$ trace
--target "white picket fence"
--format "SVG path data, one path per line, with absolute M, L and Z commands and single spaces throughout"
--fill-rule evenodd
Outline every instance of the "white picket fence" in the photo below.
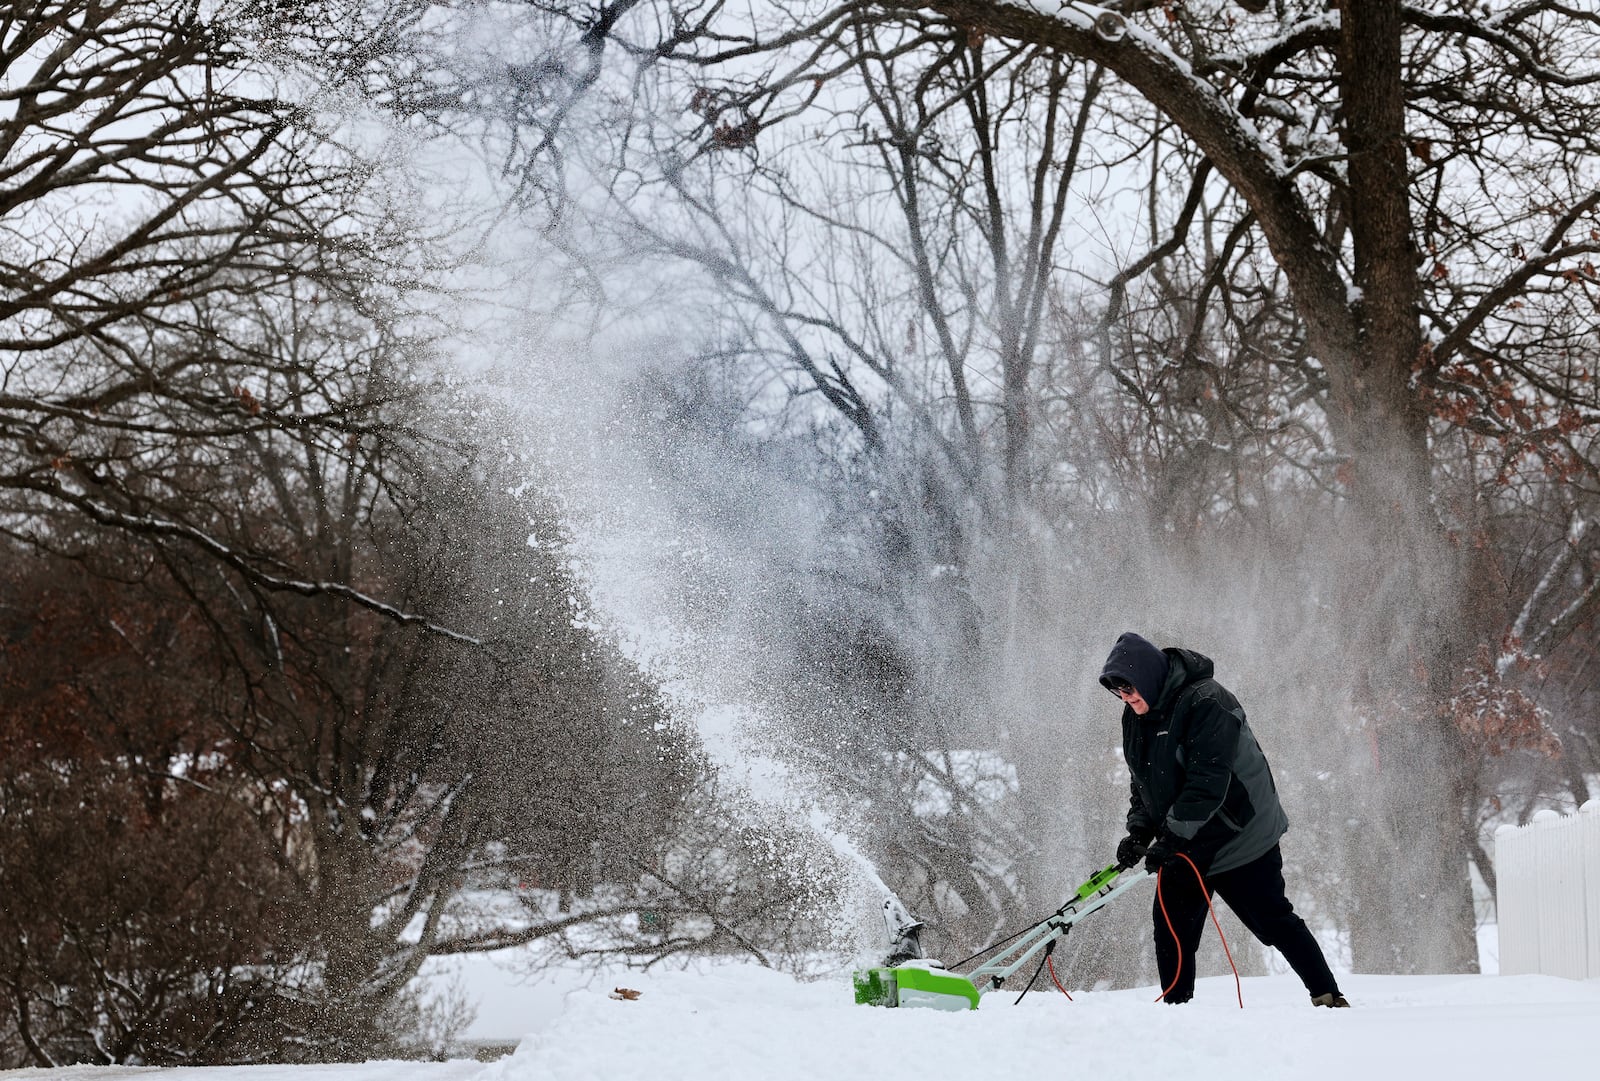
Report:
M 1589 800 L 1576 815 L 1563 815 L 1547 810 L 1536 813 L 1528 826 L 1502 826 L 1495 832 L 1495 857 L 1500 974 L 1505 975 L 1536 973 L 1579 979 L 1600 978 L 1600 800 Z

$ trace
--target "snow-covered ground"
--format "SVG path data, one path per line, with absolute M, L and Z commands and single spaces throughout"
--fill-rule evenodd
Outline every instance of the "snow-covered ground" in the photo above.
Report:
M 1355 1005 L 1351 1010 L 1313 1009 L 1293 976 L 1246 979 L 1240 1010 L 1231 977 L 1201 979 L 1195 1002 L 1179 1008 L 1154 1002 L 1155 988 L 1062 996 L 1035 991 L 1016 1007 L 1012 995 L 986 996 L 980 1011 L 960 1014 L 854 1006 L 846 983 L 803 983 L 751 967 L 697 974 L 667 973 L 631 979 L 638 1000 L 619 1000 L 598 989 L 571 994 L 562 1013 L 525 1039 L 515 1054 L 488 1066 L 481 1081 L 658 1081 L 665 1077 L 703 1081 L 809 1081 L 847 1077 L 895 1081 L 989 1076 L 1232 1081 L 1242 1078 L 1305 1081 L 1436 1077 L 1501 1080 L 1565 1068 L 1572 1076 L 1592 1076 L 1600 1050 L 1600 981 L 1577 982 L 1537 976 L 1346 977 L 1342 985 Z
M 959 1014 L 856 1006 L 845 979 L 806 983 L 751 965 L 726 964 L 694 971 L 629 974 L 565 992 L 554 1009 L 542 1000 L 529 1014 L 528 1033 L 514 1054 L 493 1063 L 390 1063 L 304 1068 L 260 1067 L 185 1070 L 181 1081 L 744 1081 L 830 1081 L 848 1077 L 887 1081 L 1043 1077 L 1106 1081 L 1167 1077 L 1189 1081 L 1350 1081 L 1394 1078 L 1498 1081 L 1532 1075 L 1592 1076 L 1600 1053 L 1600 982 L 1537 976 L 1346 976 L 1341 981 L 1355 1008 L 1344 1010 L 1313 1009 L 1293 977 L 1273 976 L 1243 980 L 1244 1009 L 1239 1009 L 1231 977 L 1202 978 L 1195 1001 L 1180 1008 L 1154 1003 L 1155 988 L 1064 995 L 1036 990 L 1018 1007 L 1010 994 L 986 996 L 979 1011 Z M 159 1071 L 77 1067 L 0 1074 L 5 1081 L 36 1075 L 49 1081 L 113 1081 Z M 640 992 L 636 1000 L 613 996 L 618 984 Z

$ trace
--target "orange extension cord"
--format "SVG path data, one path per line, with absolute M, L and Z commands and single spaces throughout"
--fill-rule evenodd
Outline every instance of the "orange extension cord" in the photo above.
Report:
M 1197 867 L 1186 854 L 1178 853 L 1194 872 L 1203 894 L 1206 898 L 1208 909 L 1235 978 L 1239 1007 L 1243 1009 L 1242 988 L 1238 972 L 1210 899 L 1210 894 Z M 1177 935 L 1164 903 L 1161 887 L 1165 867 L 1159 867 L 1157 871 L 1157 901 L 1177 948 L 1178 966 L 1171 984 L 1154 1000 L 1161 1002 L 1177 983 L 1182 971 L 1183 955 L 1182 943 Z
M 1071 995 L 1061 983 L 1057 977 L 1053 965 L 1053 958 L 1047 955 L 1046 960 L 1050 976 L 1056 987 L 1068 998 L 1069 1002 L 1074 1001 Z

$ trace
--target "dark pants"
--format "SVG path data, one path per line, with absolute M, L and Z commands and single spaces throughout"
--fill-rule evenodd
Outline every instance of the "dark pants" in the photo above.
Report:
M 1207 890 L 1203 892 L 1189 863 L 1177 857 L 1162 866 L 1157 900 L 1153 906 L 1156 951 L 1162 989 L 1171 987 L 1164 1001 L 1182 1004 L 1193 997 L 1196 951 L 1208 918 L 1207 894 L 1214 891 L 1261 942 L 1280 951 L 1312 996 L 1338 992 L 1337 984 L 1316 941 L 1285 895 L 1281 850 L 1277 846 L 1249 864 L 1205 877 Z M 1182 950 L 1181 972 L 1177 971 L 1179 951 L 1174 941 L 1174 930 Z

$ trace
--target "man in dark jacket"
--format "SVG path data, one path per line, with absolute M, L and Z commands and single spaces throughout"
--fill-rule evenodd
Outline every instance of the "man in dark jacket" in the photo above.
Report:
M 1281 952 L 1319 1006 L 1347 1006 L 1317 942 L 1286 898 L 1279 841 L 1289 827 L 1268 764 L 1236 698 L 1214 679 L 1211 659 L 1186 649 L 1161 649 L 1131 631 L 1120 636 L 1102 670 L 1099 681 L 1123 701 L 1123 747 L 1132 782 L 1126 834 L 1117 850 L 1117 864 L 1128 868 L 1143 859 L 1148 870 L 1160 874 L 1158 900 L 1153 907 L 1158 968 L 1167 1003 L 1184 1003 L 1193 997 L 1195 955 L 1206 921 L 1210 893 L 1218 893 L 1257 939 Z

